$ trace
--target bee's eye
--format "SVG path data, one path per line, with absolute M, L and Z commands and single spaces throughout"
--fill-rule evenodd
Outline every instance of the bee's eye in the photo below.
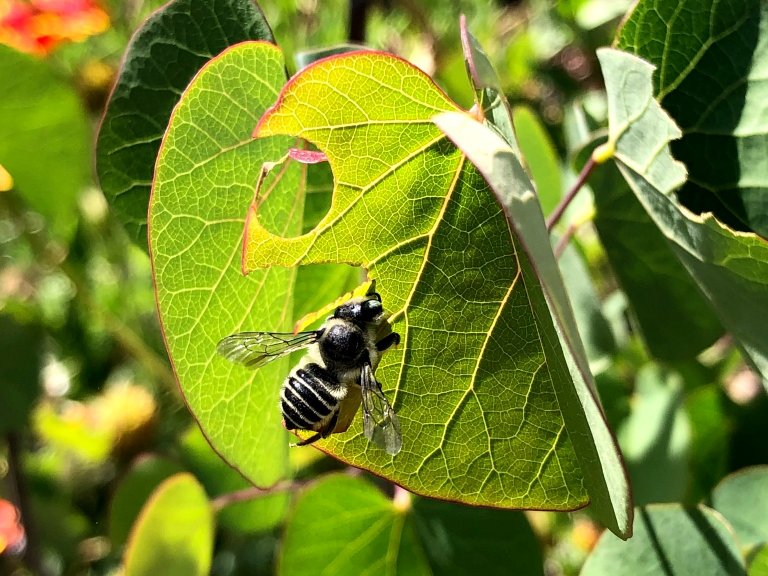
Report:
M 376 300 L 366 300 L 362 305 L 361 316 L 363 320 L 368 321 L 372 320 L 381 314 L 383 310 L 383 307 L 380 301 Z

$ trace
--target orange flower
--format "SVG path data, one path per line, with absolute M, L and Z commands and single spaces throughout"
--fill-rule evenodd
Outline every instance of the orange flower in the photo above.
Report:
M 40 55 L 46 55 L 62 42 L 77 42 L 106 30 L 109 26 L 109 16 L 92 0 L 0 0 L 0 43 L 5 44 L 24 52 Z

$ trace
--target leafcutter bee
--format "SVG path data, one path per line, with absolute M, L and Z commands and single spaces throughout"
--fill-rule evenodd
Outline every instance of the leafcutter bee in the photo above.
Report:
M 288 430 L 309 430 L 317 433 L 296 445 L 308 445 L 331 434 L 347 431 L 362 401 L 364 432 L 366 437 L 393 456 L 401 450 L 402 442 L 399 420 L 374 375 L 384 351 L 400 342 L 400 335 L 392 331 L 383 308 L 380 297 L 373 284 L 365 296 L 353 298 L 338 307 L 318 330 L 295 333 L 247 332 L 233 334 L 220 341 L 217 348 L 218 353 L 233 362 L 253 368 L 257 368 L 295 351 L 306 349 L 306 353 L 291 371 L 281 387 L 280 404 L 285 426 Z

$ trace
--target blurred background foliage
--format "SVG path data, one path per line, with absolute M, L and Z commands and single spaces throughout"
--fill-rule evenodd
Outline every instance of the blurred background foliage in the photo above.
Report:
M 16 574 L 111 574 L 120 571 L 124 548 L 141 507 L 155 488 L 177 472 L 191 472 L 214 503 L 217 519 L 211 572 L 218 575 L 270 573 L 274 568 L 292 495 L 285 491 L 252 500 L 230 502 L 226 497 L 249 486 L 213 452 L 186 411 L 167 360 L 157 321 L 149 260 L 144 249 L 133 243 L 107 204 L 92 171 L 94 136 L 123 53 L 135 29 L 161 4 L 160 0 L 0 0 L 0 194 L 0 572 Z M 265 0 L 260 4 L 293 73 L 292 55 L 349 41 L 397 53 L 430 73 L 461 106 L 472 105 L 458 33 L 459 14 L 467 14 L 469 27 L 494 61 L 514 110 L 518 137 L 548 213 L 575 177 L 570 166 L 583 140 L 583 131 L 604 124 L 606 111 L 595 48 L 611 43 L 630 2 L 623 0 L 511 1 L 437 0 Z M 588 191 L 568 211 L 564 222 L 581 224 L 560 263 L 578 310 L 598 310 L 601 324 L 585 340 L 611 427 L 616 431 L 631 474 L 636 504 L 703 501 L 729 472 L 768 461 L 768 397 L 726 337 L 693 359 L 654 361 L 627 313 L 627 304 L 590 222 L 592 209 Z M 539 541 L 546 574 L 577 574 L 601 533 L 586 511 L 567 514 L 532 512 L 526 515 Z M 291 451 L 297 480 L 345 468 L 312 449 Z M 194 491 L 178 482 L 169 489 Z M 387 494 L 393 488 L 371 478 Z

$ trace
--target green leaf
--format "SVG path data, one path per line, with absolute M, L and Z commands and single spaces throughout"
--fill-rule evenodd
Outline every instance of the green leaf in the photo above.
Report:
M 125 576 L 153 576 L 159 574 L 170 576 L 203 576 L 208 574 L 212 558 L 214 530 L 213 514 L 202 486 L 190 474 L 182 473 L 170 477 L 158 486 L 143 508 L 130 536 L 124 558 Z
M 758 545 L 768 543 L 768 466 L 757 466 L 738 471 L 722 480 L 712 493 L 712 507 L 722 514 L 732 525 L 741 544 L 748 549 Z
M 720 221 L 732 227 L 756 232 L 765 238 L 768 233 L 768 157 L 765 152 L 768 146 L 768 118 L 763 109 L 767 97 L 765 76 L 768 59 L 768 4 L 761 0 L 726 0 L 714 3 L 708 0 L 684 0 L 672 3 L 644 0 L 639 2 L 619 33 L 617 46 L 640 56 L 658 67 L 654 73 L 654 93 L 683 131 L 682 139 L 671 146 L 675 157 L 687 164 L 689 180 L 677 194 L 683 204 L 698 213 L 713 212 Z
M 213 450 L 197 426 L 192 426 L 181 439 L 182 458 L 189 468 L 205 487 L 208 494 L 213 497 L 242 490 L 251 486 L 243 477 L 225 463 Z M 268 494 L 226 506 L 218 513 L 218 522 L 221 527 L 242 533 L 257 533 L 272 529 L 282 521 L 288 509 L 290 494 L 284 491 Z
M 601 49 L 598 53 L 605 78 L 609 102 L 609 123 L 610 139 L 616 146 L 615 160 L 622 174 L 644 208 L 659 229 L 671 243 L 675 252 L 711 303 L 725 328 L 732 333 L 762 376 L 764 384 L 768 387 L 768 242 L 754 234 L 735 232 L 722 224 L 710 214 L 697 216 L 678 204 L 670 194 L 685 178 L 684 168 L 669 154 L 668 141 L 679 136 L 679 130 L 653 99 L 651 93 L 652 66 L 633 56 L 615 50 Z
M 2 390 L 2 402 L 0 402 L 0 436 L 22 429 L 28 425 L 30 412 L 40 393 L 39 384 L 43 346 L 43 333 L 39 326 L 20 322 L 7 313 L 0 313 L 0 390 Z
M 137 461 L 122 479 L 115 490 L 109 510 L 109 538 L 113 547 L 119 549 L 127 540 L 131 529 L 142 508 L 152 493 L 162 481 L 182 470 L 180 465 L 167 459 L 152 455 L 142 458 Z
M 376 376 L 399 415 L 405 445 L 395 460 L 365 440 L 359 418 L 344 435 L 335 435 L 317 444 L 340 459 L 380 474 L 415 492 L 455 500 L 498 507 L 573 508 L 587 502 L 578 463 L 560 413 L 552 382 L 562 376 L 546 363 L 545 348 L 526 293 L 529 276 L 522 276 L 514 256 L 515 246 L 504 216 L 481 177 L 430 121 L 439 110 L 455 110 L 455 105 L 420 71 L 400 59 L 382 53 L 367 52 L 325 59 L 301 71 L 285 88 L 277 104 L 259 121 L 258 135 L 285 134 L 306 138 L 327 154 L 336 180 L 332 209 L 314 230 L 295 238 L 281 238 L 263 228 L 261 211 L 249 219 L 244 269 L 333 261 L 364 266 L 376 281 L 394 329 L 402 335 L 401 345 L 385 354 Z M 262 318 L 248 327 L 255 330 L 275 330 Z
M 550 242 L 543 215 L 531 182 L 513 150 L 494 133 L 465 114 L 444 112 L 435 118 L 436 124 L 457 144 L 486 179 L 497 200 L 502 206 L 519 245 L 516 254 L 525 284 L 527 303 L 531 308 L 557 398 L 566 427 L 579 459 L 586 486 L 597 518 L 620 537 L 630 537 L 632 505 L 627 476 L 616 442 L 607 426 L 575 320 Z
M 743 562 L 729 525 L 716 513 L 705 506 L 685 507 L 676 504 L 651 505 L 637 510 L 632 538 L 626 542 L 605 531 L 583 567 L 580 576 L 634 576 L 638 574 L 696 575 L 701 574 L 730 576 L 745 574 Z
M 690 479 L 690 496 L 692 501 L 697 501 L 708 495 L 720 479 L 724 477 L 729 468 L 729 443 L 732 432 L 725 406 L 726 400 L 723 390 L 719 384 L 710 384 L 697 388 L 687 395 L 685 406 L 691 426 L 692 437 L 689 455 Z
M 90 129 L 79 98 L 74 88 L 60 78 L 48 63 L 0 44 L 0 85 L 3 93 L 0 99 L 0 163 L 11 175 L 16 189 L 30 207 L 45 217 L 54 235 L 66 240 L 73 234 L 76 224 L 76 204 L 78 195 L 88 182 L 90 174 Z
M 97 169 L 102 189 L 134 240 L 142 246 L 146 246 L 147 209 L 156 157 L 172 110 L 191 79 L 209 60 L 229 46 L 248 40 L 275 41 L 258 5 L 253 0 L 174 0 L 152 15 L 136 33 L 126 51 L 122 67 L 105 112 L 97 143 Z
M 652 356 L 663 361 L 678 361 L 691 358 L 716 341 L 723 331 L 722 325 L 713 312 L 711 306 L 687 271 L 681 266 L 673 248 L 634 195 L 618 169 L 612 162 L 597 167 L 589 179 L 596 209 L 594 223 L 607 257 L 622 289 L 628 297 L 633 322 Z
M 544 213 L 549 214 L 559 202 L 562 194 L 561 166 L 554 146 L 546 130 L 532 109 L 526 106 L 518 106 L 513 111 L 514 127 L 520 149 L 533 181 Z
M 514 562 L 516 575 L 542 575 L 542 560 L 538 543 L 524 515 L 518 512 L 468 507 L 445 502 L 416 498 L 410 504 L 407 492 L 393 501 L 368 481 L 343 475 L 331 475 L 309 486 L 300 496 L 285 531 L 278 573 L 282 576 L 308 573 L 346 575 L 377 574 L 438 574 L 442 575 L 480 573 L 489 575 L 509 573 L 510 562 Z M 320 538 L 317 529 L 322 526 L 334 527 Z
M 683 407 L 683 386 L 679 375 L 665 373 L 656 365 L 650 364 L 643 367 L 637 375 L 631 413 L 623 423 L 617 434 L 630 474 L 635 502 L 641 505 L 652 503 L 683 501 L 688 481 L 688 452 L 691 439 L 690 425 Z
M 751 556 L 748 568 L 748 576 L 768 576 L 768 545 L 763 545 Z
M 233 364 L 216 355 L 216 343 L 226 335 L 252 328 L 257 321 L 276 331 L 291 329 L 292 291 L 295 271 L 277 268 L 243 277 L 240 265 L 243 228 L 246 214 L 263 161 L 280 157 L 292 143 L 288 138 L 253 141 L 250 134 L 258 117 L 275 98 L 285 79 L 282 55 L 274 45 L 253 42 L 236 45 L 206 65 L 187 90 L 175 110 L 158 157 L 157 170 L 150 207 L 150 243 L 160 318 L 167 346 L 186 402 L 217 452 L 255 484 L 271 485 L 286 474 L 288 442 L 276 406 L 280 384 L 291 367 L 284 358 L 254 372 Z M 262 208 L 263 221 L 289 235 L 301 232 L 300 218 L 290 222 L 290 215 L 303 213 L 303 193 L 295 193 L 300 187 L 300 167 L 292 162 L 279 176 Z

